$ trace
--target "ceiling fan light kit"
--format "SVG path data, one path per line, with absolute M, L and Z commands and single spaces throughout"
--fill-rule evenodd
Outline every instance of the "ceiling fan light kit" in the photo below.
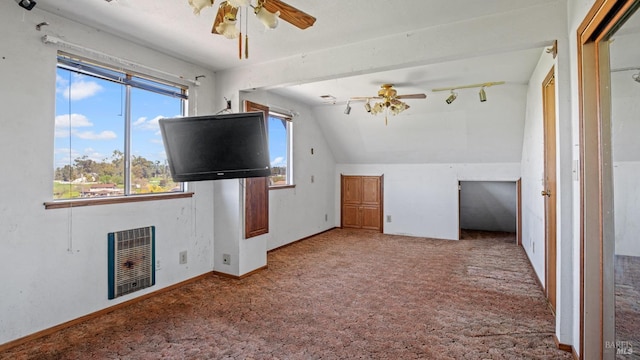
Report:
M 239 37 L 240 33 L 236 25 L 237 22 L 235 16 L 233 16 L 229 12 L 224 18 L 224 20 L 216 27 L 216 31 L 223 36 L 228 39 L 235 39 Z
M 376 115 L 383 112 L 385 113 L 385 126 L 388 122 L 387 115 L 390 113 L 395 116 L 411 107 L 399 99 L 425 99 L 427 94 L 420 94 L 398 95 L 396 90 L 393 86 L 393 84 L 383 84 L 378 91 L 377 96 L 369 97 L 354 97 L 350 98 L 349 102 L 354 101 L 359 101 L 363 100 L 366 101 L 364 105 L 365 110 L 372 115 Z M 382 101 L 378 101 L 371 105 L 371 99 L 379 99 Z
M 280 11 L 273 13 L 270 12 L 261 5 L 259 5 L 253 10 L 256 16 L 263 24 L 267 29 L 275 29 L 278 25 L 278 18 L 280 14 Z
M 194 14 L 199 15 L 201 10 L 205 8 L 213 5 L 213 0 L 188 0 L 189 5 L 193 8 L 193 10 Z
M 239 10 L 243 8 L 247 9 L 251 7 L 257 19 L 268 29 L 275 29 L 281 19 L 301 29 L 305 29 L 315 24 L 316 18 L 297 9 L 279 0 L 255 0 L 255 5 L 253 5 L 252 0 L 225 0 L 220 3 L 211 31 L 214 34 L 218 34 L 230 39 L 239 39 L 239 58 L 242 59 L 242 18 L 244 18 L 245 26 L 245 37 L 244 52 L 245 58 L 248 58 L 248 53 L 247 16 L 242 17 L 238 22 L 236 16 Z M 213 6 L 215 0 L 188 0 L 188 3 L 193 9 L 194 14 L 199 15 L 202 10 L 207 7 Z

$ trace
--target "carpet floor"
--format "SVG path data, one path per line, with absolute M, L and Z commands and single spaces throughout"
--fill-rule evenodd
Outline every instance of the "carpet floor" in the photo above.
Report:
M 572 359 L 570 353 L 558 350 L 553 342 L 554 319 L 523 250 L 515 244 L 514 234 L 482 234 L 467 232 L 460 241 L 451 241 L 388 235 L 372 232 L 342 229 L 335 229 L 268 253 L 268 268 L 242 280 L 231 279 L 212 274 L 202 279 L 8 350 L 0 355 L 0 359 Z

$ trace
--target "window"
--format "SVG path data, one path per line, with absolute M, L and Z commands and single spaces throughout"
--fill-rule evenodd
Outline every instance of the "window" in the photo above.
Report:
M 59 55 L 56 82 L 56 111 L 55 122 L 53 199 L 88 198 L 183 191 L 183 183 L 173 183 L 170 175 L 158 122 L 159 118 L 184 116 L 186 105 L 186 88 L 171 84 L 165 83 L 121 70 L 113 69 L 64 55 Z
M 292 136 L 291 119 L 284 115 L 278 114 L 273 112 L 269 112 L 268 121 L 269 149 L 271 160 L 271 174 L 269 184 L 272 187 L 293 185 L 292 156 Z

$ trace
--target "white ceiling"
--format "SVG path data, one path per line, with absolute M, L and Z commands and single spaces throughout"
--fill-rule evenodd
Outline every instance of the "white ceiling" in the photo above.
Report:
M 384 72 L 347 74 L 334 79 L 269 87 L 270 92 L 305 103 L 314 109 L 314 115 L 338 162 L 346 163 L 507 162 L 519 162 L 522 139 L 524 89 L 547 43 L 538 43 L 530 46 L 425 65 L 400 68 L 389 65 Z M 332 51 L 349 61 L 348 55 L 340 51 L 362 41 L 382 41 L 402 35 L 410 36 L 412 32 L 481 19 L 552 3 L 557 4 L 559 0 L 375 0 L 321 1 L 286 0 L 289 4 L 317 18 L 316 24 L 304 31 L 281 20 L 277 30 L 266 30 L 258 20 L 251 16 L 248 22 L 250 49 L 249 59 L 238 60 L 238 42 L 209 33 L 220 1 L 216 0 L 214 7 L 204 9 L 199 16 L 194 14 L 187 0 L 38 0 L 37 8 L 116 35 L 217 72 L 278 61 L 313 53 Z M 399 94 L 426 93 L 427 100 L 407 100 L 411 108 L 393 120 L 400 125 L 399 117 L 404 119 L 403 125 L 384 126 L 383 118 L 371 127 L 371 116 L 363 112 L 361 104 L 354 104 L 348 123 L 343 112 L 346 101 L 353 96 L 375 96 L 382 83 L 394 83 Z M 451 107 L 443 106 L 445 93 L 433 93 L 430 89 L 504 80 L 506 85 L 487 89 L 489 100 L 483 108 L 477 108 L 477 89 L 461 92 L 461 98 L 473 97 L 473 101 L 460 99 Z M 333 95 L 336 104 L 326 104 L 320 95 Z M 480 113 L 492 118 L 484 124 L 476 118 Z M 462 24 L 456 37 L 465 36 Z M 438 47 L 429 47 L 426 51 L 438 51 Z M 501 108 L 498 100 L 509 105 Z M 491 132 L 491 126 L 501 131 Z M 448 41 L 445 33 L 441 41 Z
M 211 34 L 211 26 L 221 0 L 215 0 L 214 6 L 203 9 L 199 15 L 194 14 L 187 0 L 38 0 L 37 8 L 119 36 L 215 71 L 219 71 L 272 61 L 331 48 L 338 48 L 362 41 L 386 37 L 397 34 L 485 17 L 552 2 L 558 0 L 486 0 L 480 1 L 458 0 L 427 0 L 397 1 L 381 0 L 319 1 L 287 0 L 287 3 L 317 18 L 313 27 L 301 30 L 281 20 L 277 30 L 268 30 L 250 13 L 248 24 L 250 58 L 238 60 L 238 40 L 229 40 L 219 35 Z M 318 96 L 328 94 L 335 96 L 338 102 L 345 102 L 351 96 L 374 96 L 382 83 L 394 83 L 400 93 L 428 93 L 432 87 L 461 85 L 476 82 L 499 81 L 526 83 L 540 53 L 529 50 L 500 55 L 501 61 L 496 61 L 496 56 L 466 59 L 444 64 L 393 70 L 382 73 L 370 74 L 277 89 L 277 93 L 295 98 L 310 105 L 318 105 L 324 102 Z M 509 64 L 499 68 L 496 64 Z
M 296 55 L 345 45 L 365 40 L 473 19 L 556 1 L 552 0 L 485 0 L 481 1 L 459 0 L 417 0 L 405 1 L 375 0 L 321 1 L 287 0 L 287 3 L 318 18 L 313 26 L 305 30 L 300 30 L 282 20 L 276 30 L 266 30 L 253 16 L 249 20 L 250 55 L 248 60 L 237 60 L 237 41 L 211 34 L 211 28 L 220 0 L 216 0 L 213 7 L 205 8 L 197 17 L 186 0 L 37 0 L 37 8 L 47 11 L 122 37 L 217 71 L 255 63 L 267 62 Z

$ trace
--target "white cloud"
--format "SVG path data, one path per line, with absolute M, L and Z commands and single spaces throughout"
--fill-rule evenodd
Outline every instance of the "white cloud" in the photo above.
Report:
M 73 135 L 81 139 L 90 140 L 108 140 L 117 138 L 117 136 L 115 132 L 106 130 L 99 133 L 96 133 L 92 131 L 79 132 L 77 131 L 72 131 Z
M 147 130 L 158 130 L 159 128 L 159 120 L 165 118 L 165 116 L 159 115 L 154 118 L 148 121 L 146 117 L 141 117 L 136 120 L 133 124 L 133 127 L 140 129 Z
M 62 92 L 62 89 L 68 86 L 69 81 L 66 79 L 56 74 L 56 84 L 57 90 L 58 92 Z
M 145 123 L 147 118 L 145 117 L 141 117 L 134 121 L 132 125 L 135 127 L 140 126 Z
M 284 157 L 277 157 L 271 161 L 271 166 L 273 167 L 278 166 L 285 165 L 284 162 Z
M 85 115 L 79 114 L 69 114 L 59 115 L 55 117 L 55 125 L 56 129 L 68 129 L 70 124 L 72 128 L 83 127 L 88 127 L 93 125 Z
M 74 80 L 69 88 L 69 81 L 58 76 L 56 77 L 57 87 L 57 92 L 62 94 L 65 98 L 73 100 L 81 100 L 95 95 L 103 89 L 101 85 L 94 81 L 89 81 L 85 80 L 83 76 L 74 76 Z

